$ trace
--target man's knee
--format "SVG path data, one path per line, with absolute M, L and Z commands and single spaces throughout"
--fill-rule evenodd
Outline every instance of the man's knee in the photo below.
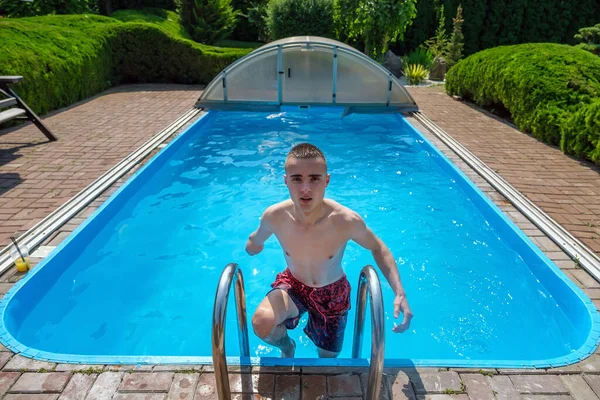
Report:
M 257 309 L 255 313 L 252 318 L 252 323 L 253 329 L 256 335 L 262 339 L 264 339 L 269 336 L 275 327 L 275 319 L 273 313 L 262 309 Z

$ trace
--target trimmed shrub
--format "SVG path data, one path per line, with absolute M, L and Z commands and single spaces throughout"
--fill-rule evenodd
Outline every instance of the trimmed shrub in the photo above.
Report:
M 565 153 L 573 155 L 580 158 L 587 158 L 600 166 L 600 99 L 599 99 L 575 112 L 564 124 L 564 130 L 561 142 L 561 148 Z
M 549 144 L 558 145 L 570 116 L 583 106 L 600 98 L 600 59 L 592 54 L 570 46 L 546 43 L 497 47 L 482 51 L 461 61 L 449 71 L 446 77 L 446 89 L 449 94 L 461 96 L 483 106 L 502 104 L 510 113 L 515 122 L 520 129 Z M 567 144 L 565 148 L 572 148 Z
M 0 41 L 3 47 L 0 53 L 0 75 L 23 75 L 25 80 L 15 86 L 15 90 L 31 107 L 36 113 L 42 114 L 69 105 L 98 93 L 112 85 L 127 82 L 140 82 L 207 83 L 227 65 L 251 51 L 251 49 L 229 49 L 206 46 L 181 38 L 172 37 L 161 28 L 147 23 L 124 23 L 108 17 L 79 15 L 81 16 L 53 16 L 11 19 L 0 19 Z
M 265 44 L 261 42 L 247 42 L 225 39 L 215 43 L 215 46 L 223 49 L 221 50 L 233 49 L 249 49 L 253 50 L 259 48 Z
M 268 10 L 267 23 L 271 40 L 275 40 L 291 36 L 310 35 L 334 38 L 334 9 L 333 0 L 271 0 Z
M 213 44 L 217 41 L 227 38 L 231 33 L 235 27 L 237 18 L 239 11 L 232 9 L 231 0 L 181 0 L 182 4 L 180 10 L 181 21 L 191 36 L 194 41 L 206 44 Z
M 52 14 L 79 14 L 95 12 L 97 8 L 96 4 L 96 0 L 34 0 L 30 1 L 16 0 L 0 0 L 0 16 L 5 16 L 13 18 L 21 17 L 36 16 Z
M 248 50 L 228 50 L 207 47 L 185 39 L 175 39 L 165 34 L 162 30 L 148 24 L 136 23 L 117 25 L 111 28 L 114 33 L 110 41 L 113 57 L 114 74 L 118 83 L 139 83 L 156 82 L 189 84 L 200 83 L 207 83 L 223 69 L 237 59 L 248 53 Z
M 176 12 L 157 8 L 143 8 L 138 10 L 119 10 L 112 14 L 111 17 L 124 22 L 146 22 L 158 26 L 173 36 L 188 39 L 192 38 L 182 25 L 180 21 L 180 17 Z
M 118 22 L 105 16 L 54 16 L 11 19 L 0 19 L 0 40 L 2 47 L 0 54 L 0 75 L 22 75 L 25 79 L 14 87 L 17 92 L 36 113 L 42 114 L 55 109 L 66 106 L 104 90 L 111 82 L 112 61 L 110 49 L 106 36 L 97 29 Z

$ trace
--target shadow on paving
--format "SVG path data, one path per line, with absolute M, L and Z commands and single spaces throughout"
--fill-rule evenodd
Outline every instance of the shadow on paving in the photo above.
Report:
M 109 88 L 95 97 L 114 93 L 131 92 L 161 92 L 159 91 L 167 92 L 171 92 L 175 90 L 180 91 L 202 91 L 205 89 L 205 85 L 177 84 L 159 84 L 161 83 L 153 84 L 128 84 L 126 83 L 115 87 Z
M 15 173 L 0 173 L 0 196 L 7 192 L 18 185 L 23 182 L 19 174 Z
M 483 114 L 488 117 L 493 119 L 534 139 L 539 143 L 550 148 L 558 150 L 566 157 L 576 162 L 582 166 L 590 169 L 600 174 L 600 166 L 595 164 L 591 161 L 576 157 L 572 155 L 565 153 L 561 150 L 560 146 L 547 143 L 528 132 L 525 132 L 518 127 L 514 122 L 509 111 L 499 106 L 496 113 L 490 110 L 481 107 L 467 100 L 463 99 L 460 102 L 474 110 Z
M 384 371 L 382 379 L 379 400 L 408 399 L 416 399 L 416 393 L 426 393 L 426 389 L 417 370 L 414 366 L 412 367 L 384 368 Z M 368 388 L 365 379 L 364 382 L 364 398 L 367 399 L 367 392 Z M 364 374 L 366 378 L 369 374 Z
M 247 373 L 242 373 L 240 376 L 241 393 L 243 394 L 236 396 L 242 399 L 250 399 L 254 400 L 264 398 L 271 398 L 273 395 L 275 377 L 273 375 L 259 374 L 257 375 L 257 381 L 253 382 L 253 374 Z
M 16 153 L 21 149 L 36 146 L 43 143 L 20 144 L 14 143 L 8 143 L 10 145 L 15 145 L 14 147 L 6 148 L 0 148 L 0 167 L 9 163 L 22 157 L 22 155 Z M 24 181 L 17 172 L 2 172 L 0 175 L 0 196 L 22 183 Z M 3 145 L 8 144 L 3 142 Z

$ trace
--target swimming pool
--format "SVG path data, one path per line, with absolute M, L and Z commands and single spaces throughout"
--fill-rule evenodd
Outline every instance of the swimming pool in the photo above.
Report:
M 293 144 L 306 140 L 324 149 L 332 178 L 326 195 L 358 211 L 373 230 L 389 246 L 397 262 L 414 316 L 409 332 L 393 334 L 392 293 L 381 274 L 386 316 L 386 365 L 535 367 L 570 364 L 592 353 L 598 343 L 598 314 L 590 300 L 489 201 L 476 187 L 399 114 L 342 116 L 343 108 L 309 108 L 283 107 L 280 113 L 210 112 L 170 143 L 123 186 L 51 254 L 9 292 L 1 302 L 0 339 L 4 345 L 27 356 L 63 362 L 100 363 L 212 363 L 210 335 L 214 292 L 221 272 L 228 262 L 238 262 L 244 273 L 249 318 L 285 262 L 275 237 L 268 240 L 261 255 L 249 257 L 243 247 L 265 207 L 288 197 L 282 175 L 285 156 Z M 315 360 L 315 349 L 302 332 L 306 319 L 290 334 L 297 342 L 298 364 L 363 364 L 365 359 L 350 359 L 358 275 L 364 264 L 375 264 L 370 254 L 352 242 L 347 248 L 343 263 L 352 287 L 352 305 L 341 358 L 334 360 Z M 256 363 L 281 363 L 279 353 L 259 340 L 250 330 L 250 351 Z M 226 345 L 228 355 L 239 354 L 234 305 L 231 298 L 227 320 Z M 369 357 L 370 335 L 367 322 L 362 356 Z

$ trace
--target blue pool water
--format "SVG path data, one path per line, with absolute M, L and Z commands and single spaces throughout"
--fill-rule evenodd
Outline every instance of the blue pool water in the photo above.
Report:
M 399 115 L 351 115 L 341 119 L 342 108 L 312 109 L 287 108 L 279 114 L 212 112 L 188 129 L 140 171 L 48 258 L 14 288 L 2 302 L 2 342 L 33 356 L 63 361 L 210 362 L 212 309 L 218 277 L 227 263 L 238 262 L 245 277 L 248 321 L 285 261 L 279 245 L 273 236 L 259 256 L 249 257 L 243 247 L 265 207 L 289 197 L 283 179 L 285 157 L 292 145 L 306 140 L 324 149 L 332 178 L 326 195 L 359 212 L 373 231 L 388 245 L 397 262 L 414 316 L 409 332 L 393 334 L 393 295 L 381 273 L 386 315 L 386 364 L 527 366 L 570 363 L 592 352 L 598 338 L 597 314 L 589 300 L 454 167 Z M 351 356 L 357 277 L 364 264 L 375 264 L 369 252 L 350 242 L 342 263 L 353 287 L 352 304 L 341 360 Z M 228 355 L 239 354 L 234 303 L 231 295 L 227 326 L 226 344 Z M 290 333 L 297 343 L 297 358 L 315 358 L 315 349 L 302 331 L 306 318 Z M 259 340 L 250 330 L 251 356 L 278 357 L 280 353 Z M 362 357 L 370 355 L 370 333 L 367 327 Z

